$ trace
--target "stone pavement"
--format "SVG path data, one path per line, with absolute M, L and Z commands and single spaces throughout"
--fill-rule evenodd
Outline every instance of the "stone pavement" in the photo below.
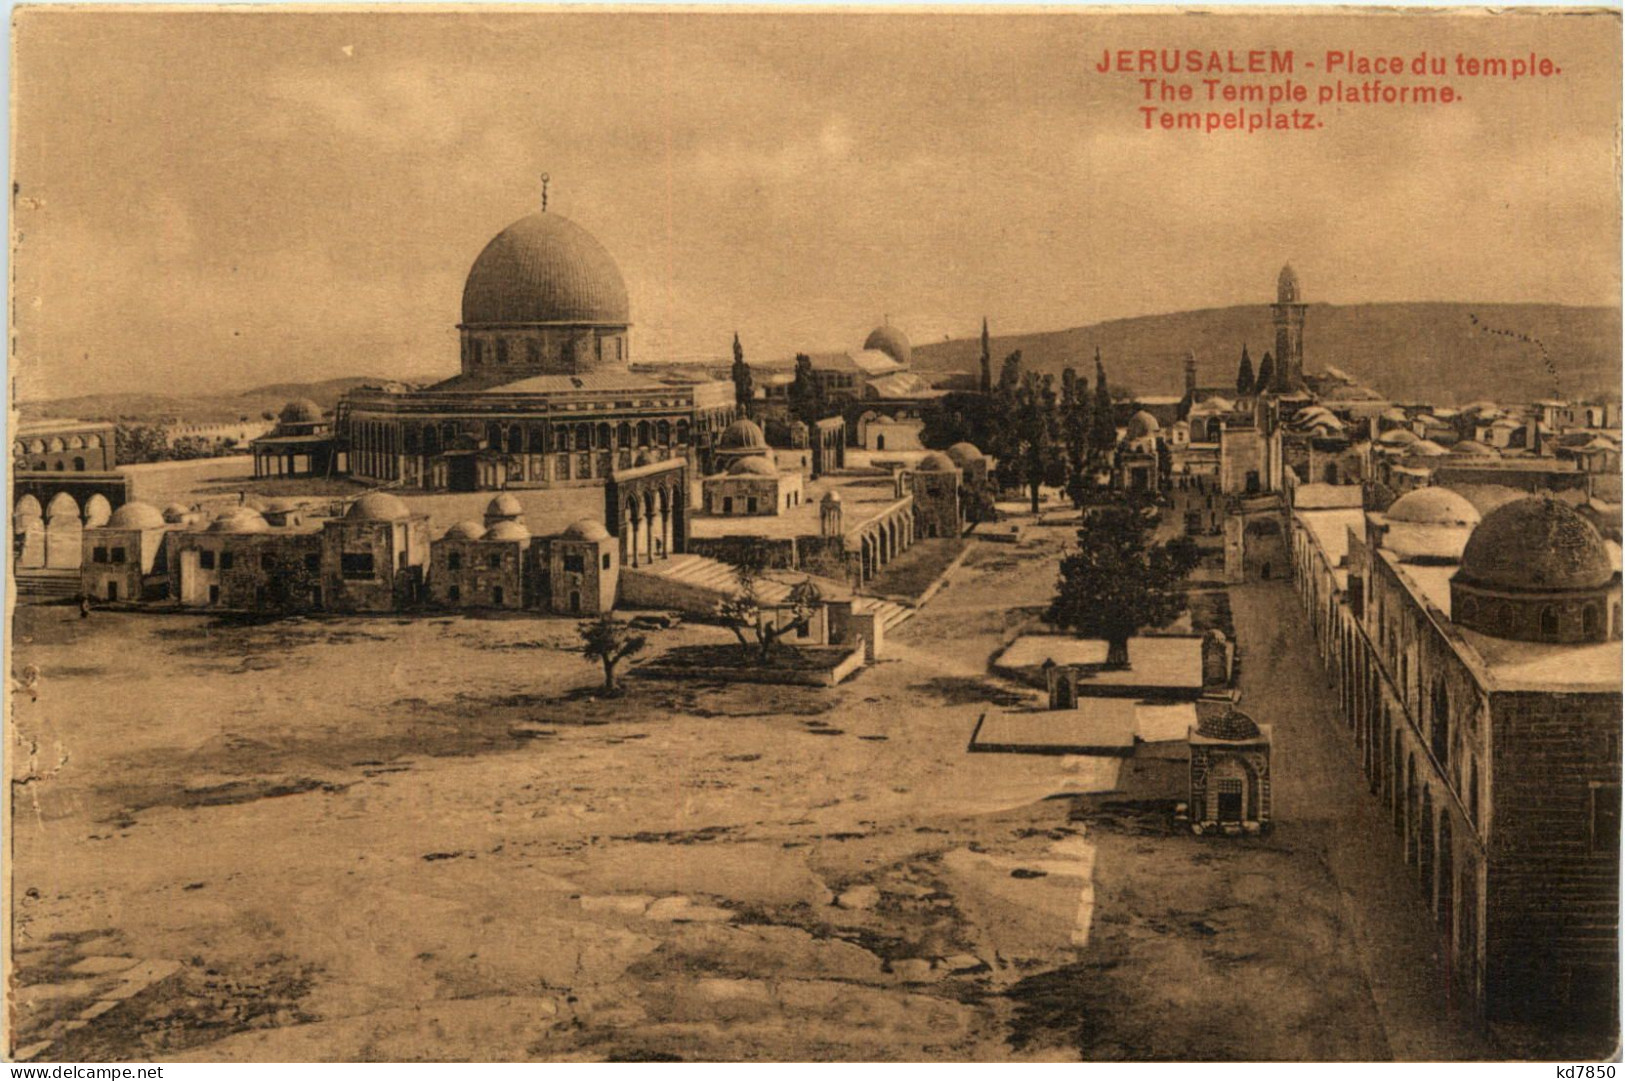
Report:
M 1399 842 L 1377 799 L 1370 794 L 1352 737 L 1338 709 L 1336 693 L 1316 654 L 1313 635 L 1289 582 L 1231 587 L 1230 598 L 1237 640 L 1243 654 L 1240 706 L 1259 722 L 1274 725 L 1273 774 L 1277 843 L 1316 848 L 1342 893 L 1344 917 L 1353 930 L 1371 991 L 1395 1061 L 1472 1060 L 1498 1057 L 1467 1010 L 1452 1010 L 1435 932 L 1420 889 L 1404 861 Z

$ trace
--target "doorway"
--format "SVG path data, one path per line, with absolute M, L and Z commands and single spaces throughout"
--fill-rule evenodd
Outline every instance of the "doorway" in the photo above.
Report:
M 1217 782 L 1217 821 L 1240 823 L 1244 820 L 1244 797 L 1242 781 L 1238 779 L 1222 779 Z

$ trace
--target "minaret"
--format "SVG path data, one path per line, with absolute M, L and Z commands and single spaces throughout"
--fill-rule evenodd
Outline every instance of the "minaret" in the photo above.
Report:
M 1282 267 L 1278 280 L 1278 299 L 1272 307 L 1276 338 L 1273 390 L 1280 393 L 1301 389 L 1304 385 L 1302 367 L 1302 335 L 1307 305 L 1301 302 L 1301 291 L 1297 275 L 1289 264 Z
M 1194 351 L 1188 351 L 1184 363 L 1185 390 L 1187 399 L 1194 402 L 1194 397 L 1197 386 L 1197 364 Z

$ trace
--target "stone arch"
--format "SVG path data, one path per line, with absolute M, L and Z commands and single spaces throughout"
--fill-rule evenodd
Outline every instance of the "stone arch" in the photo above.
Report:
M 69 492 L 58 492 L 47 504 L 44 517 L 49 528 L 61 528 L 69 518 L 77 525 L 80 521 L 80 507 Z
M 1442 676 L 1435 679 L 1430 701 L 1431 714 L 1430 744 L 1433 755 L 1443 768 L 1448 766 L 1450 754 L 1450 708 L 1448 691 Z
M 101 493 L 95 493 L 87 500 L 84 509 L 84 525 L 89 528 L 99 527 L 106 524 L 112 513 L 112 507 L 108 500 Z
M 1217 818 L 1217 799 L 1221 781 L 1233 780 L 1241 782 L 1242 802 L 1239 821 L 1243 822 L 1257 819 L 1259 815 L 1259 789 L 1257 773 L 1252 764 L 1245 756 L 1234 752 L 1215 751 L 1209 759 L 1208 788 L 1212 817 Z
M 37 498 L 31 494 L 26 494 L 18 499 L 14 507 L 13 516 L 14 522 L 20 519 L 38 519 L 43 520 L 43 511 Z
M 52 437 L 48 442 L 47 446 L 49 451 L 53 453 L 59 453 L 66 449 L 63 439 L 59 437 Z

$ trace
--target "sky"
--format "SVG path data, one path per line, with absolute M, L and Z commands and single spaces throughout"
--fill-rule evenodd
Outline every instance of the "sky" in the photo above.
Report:
M 222 392 L 273 382 L 359 375 L 407 378 L 452 374 L 463 277 L 488 238 L 537 207 L 541 173 L 550 175 L 550 208 L 590 230 L 618 260 L 631 295 L 635 360 L 725 356 L 736 331 L 751 358 L 855 347 L 887 317 L 919 343 L 975 335 L 985 314 L 995 333 L 1034 332 L 1138 315 L 1269 301 L 1280 264 L 1293 262 L 1310 302 L 1438 300 L 1619 304 L 1620 294 L 1618 16 L 1386 14 L 841 13 L 124 11 L 33 8 L 16 13 L 14 67 L 13 392 L 21 401 L 103 391 Z M 1331 49 L 1380 55 L 1552 56 L 1563 74 L 1542 80 L 1450 80 L 1464 98 L 1450 107 L 1350 106 L 1319 109 L 1320 130 L 1251 135 L 1145 131 L 1137 75 L 1096 72 L 1103 49 L 1291 49 L 1301 64 Z

